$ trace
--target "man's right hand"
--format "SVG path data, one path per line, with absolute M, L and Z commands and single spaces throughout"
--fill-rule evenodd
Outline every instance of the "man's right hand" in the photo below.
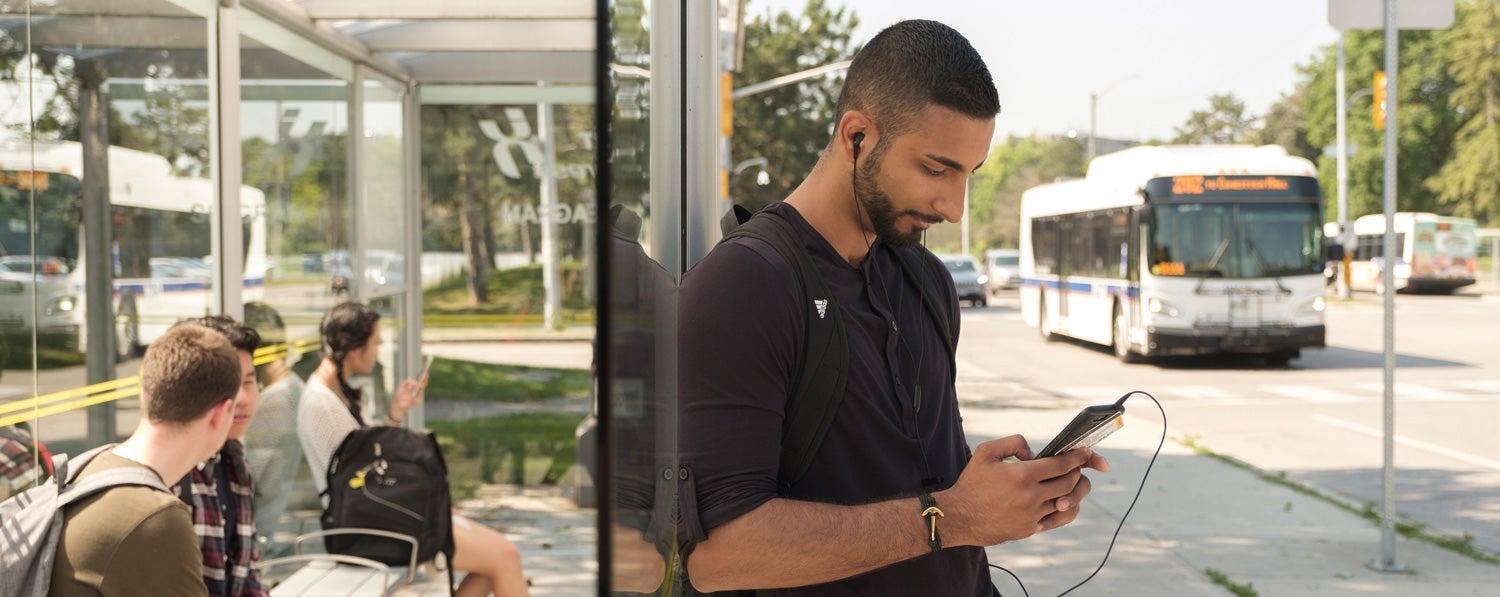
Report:
M 1022 436 L 1015 435 L 980 444 L 955 485 L 933 496 L 945 515 L 939 527 L 945 546 L 972 545 L 983 547 L 1025 538 L 1040 532 L 1065 525 L 1077 517 L 1079 505 L 1091 489 L 1090 481 L 1081 473 L 1084 467 L 1108 471 L 1108 461 L 1086 448 L 1075 450 L 1049 458 L 1037 459 Z

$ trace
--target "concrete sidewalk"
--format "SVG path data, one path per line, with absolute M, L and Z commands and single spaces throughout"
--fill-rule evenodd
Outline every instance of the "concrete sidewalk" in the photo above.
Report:
M 1103 571 L 1071 595 L 1229 595 L 1229 588 L 1214 585 L 1207 571 L 1215 570 L 1231 583 L 1263 595 L 1330 595 L 1475 596 L 1500 594 L 1500 568 L 1415 540 L 1397 538 L 1396 562 L 1411 570 L 1406 574 L 1378 573 L 1365 566 L 1381 554 L 1379 528 L 1361 516 L 1192 450 L 1173 440 L 1170 429 L 1166 443 Z M 1089 474 L 1095 486 L 1080 518 L 1072 525 L 1016 543 L 989 548 L 990 561 L 1017 573 L 1030 595 L 1057 595 L 1087 577 L 1100 563 L 1122 515 L 1129 506 L 1162 433 L 1160 413 L 1144 398 L 1128 401 L 1127 425 L 1097 448 L 1111 461 L 1111 472 Z M 963 411 L 971 445 L 997 437 L 997 430 L 1024 435 L 1037 449 L 1070 420 L 1079 405 L 1032 408 L 969 405 Z M 996 586 L 1007 596 L 1023 593 L 1005 572 L 993 571 Z

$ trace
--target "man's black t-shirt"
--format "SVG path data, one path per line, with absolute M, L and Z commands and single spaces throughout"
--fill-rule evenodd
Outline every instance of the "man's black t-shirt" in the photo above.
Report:
M 921 291 L 906 280 L 893 250 L 876 241 L 862 267 L 854 268 L 790 206 L 779 202 L 767 208 L 790 221 L 833 295 L 828 308 L 841 310 L 848 336 L 850 368 L 845 398 L 806 476 L 784 492 L 778 486 L 780 443 L 792 379 L 802 365 L 805 329 L 803 297 L 791 267 L 768 244 L 743 237 L 720 245 L 684 277 L 679 302 L 679 350 L 680 452 L 690 475 L 682 487 L 683 535 L 697 538 L 777 497 L 841 504 L 859 504 L 914 496 L 953 485 L 970 456 L 961 425 L 946 342 L 958 335 L 958 302 L 950 280 L 945 298 L 954 316 L 949 330 L 939 330 L 922 305 Z M 978 547 L 957 547 L 919 557 L 834 583 L 781 591 L 777 595 L 993 595 L 984 552 Z M 914 400 L 920 384 L 921 405 Z

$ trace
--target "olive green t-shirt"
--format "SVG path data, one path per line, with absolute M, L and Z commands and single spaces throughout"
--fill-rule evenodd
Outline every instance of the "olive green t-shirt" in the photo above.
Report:
M 142 595 L 207 596 L 203 580 L 198 538 L 194 532 L 188 508 L 177 496 L 144 486 L 121 486 L 106 490 L 67 507 L 64 517 L 65 526 L 57 549 L 49 594 L 53 597 L 85 597 Z M 111 450 L 99 454 L 80 472 L 80 478 L 108 469 L 133 466 L 149 468 L 142 464 L 117 455 Z

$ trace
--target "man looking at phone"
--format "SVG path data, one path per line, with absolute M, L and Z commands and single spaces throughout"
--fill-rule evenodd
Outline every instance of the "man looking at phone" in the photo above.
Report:
M 769 589 L 778 595 L 994 595 L 983 547 L 1030 536 L 1072 522 L 1091 487 L 1081 468 L 1107 469 L 1105 460 L 1086 449 L 1037 460 L 1019 435 L 985 442 L 971 456 L 963 433 L 946 344 L 959 336 L 958 301 L 950 278 L 941 290 L 952 320 L 941 330 L 923 309 L 924 291 L 904 277 L 896 252 L 913 251 L 931 267 L 937 258 L 918 244 L 927 227 L 962 218 L 964 184 L 988 153 L 1000 104 L 989 72 L 966 38 L 944 24 L 906 20 L 879 33 L 854 58 L 837 105 L 835 134 L 813 170 L 789 198 L 766 209 L 786 221 L 832 293 L 818 309 L 837 309 L 846 331 L 849 356 L 848 384 L 831 426 L 802 478 L 786 480 L 778 460 L 789 398 L 794 394 L 808 323 L 793 266 L 764 241 L 738 237 L 719 246 L 683 279 L 679 315 L 679 376 L 682 528 L 690 582 L 697 591 Z

